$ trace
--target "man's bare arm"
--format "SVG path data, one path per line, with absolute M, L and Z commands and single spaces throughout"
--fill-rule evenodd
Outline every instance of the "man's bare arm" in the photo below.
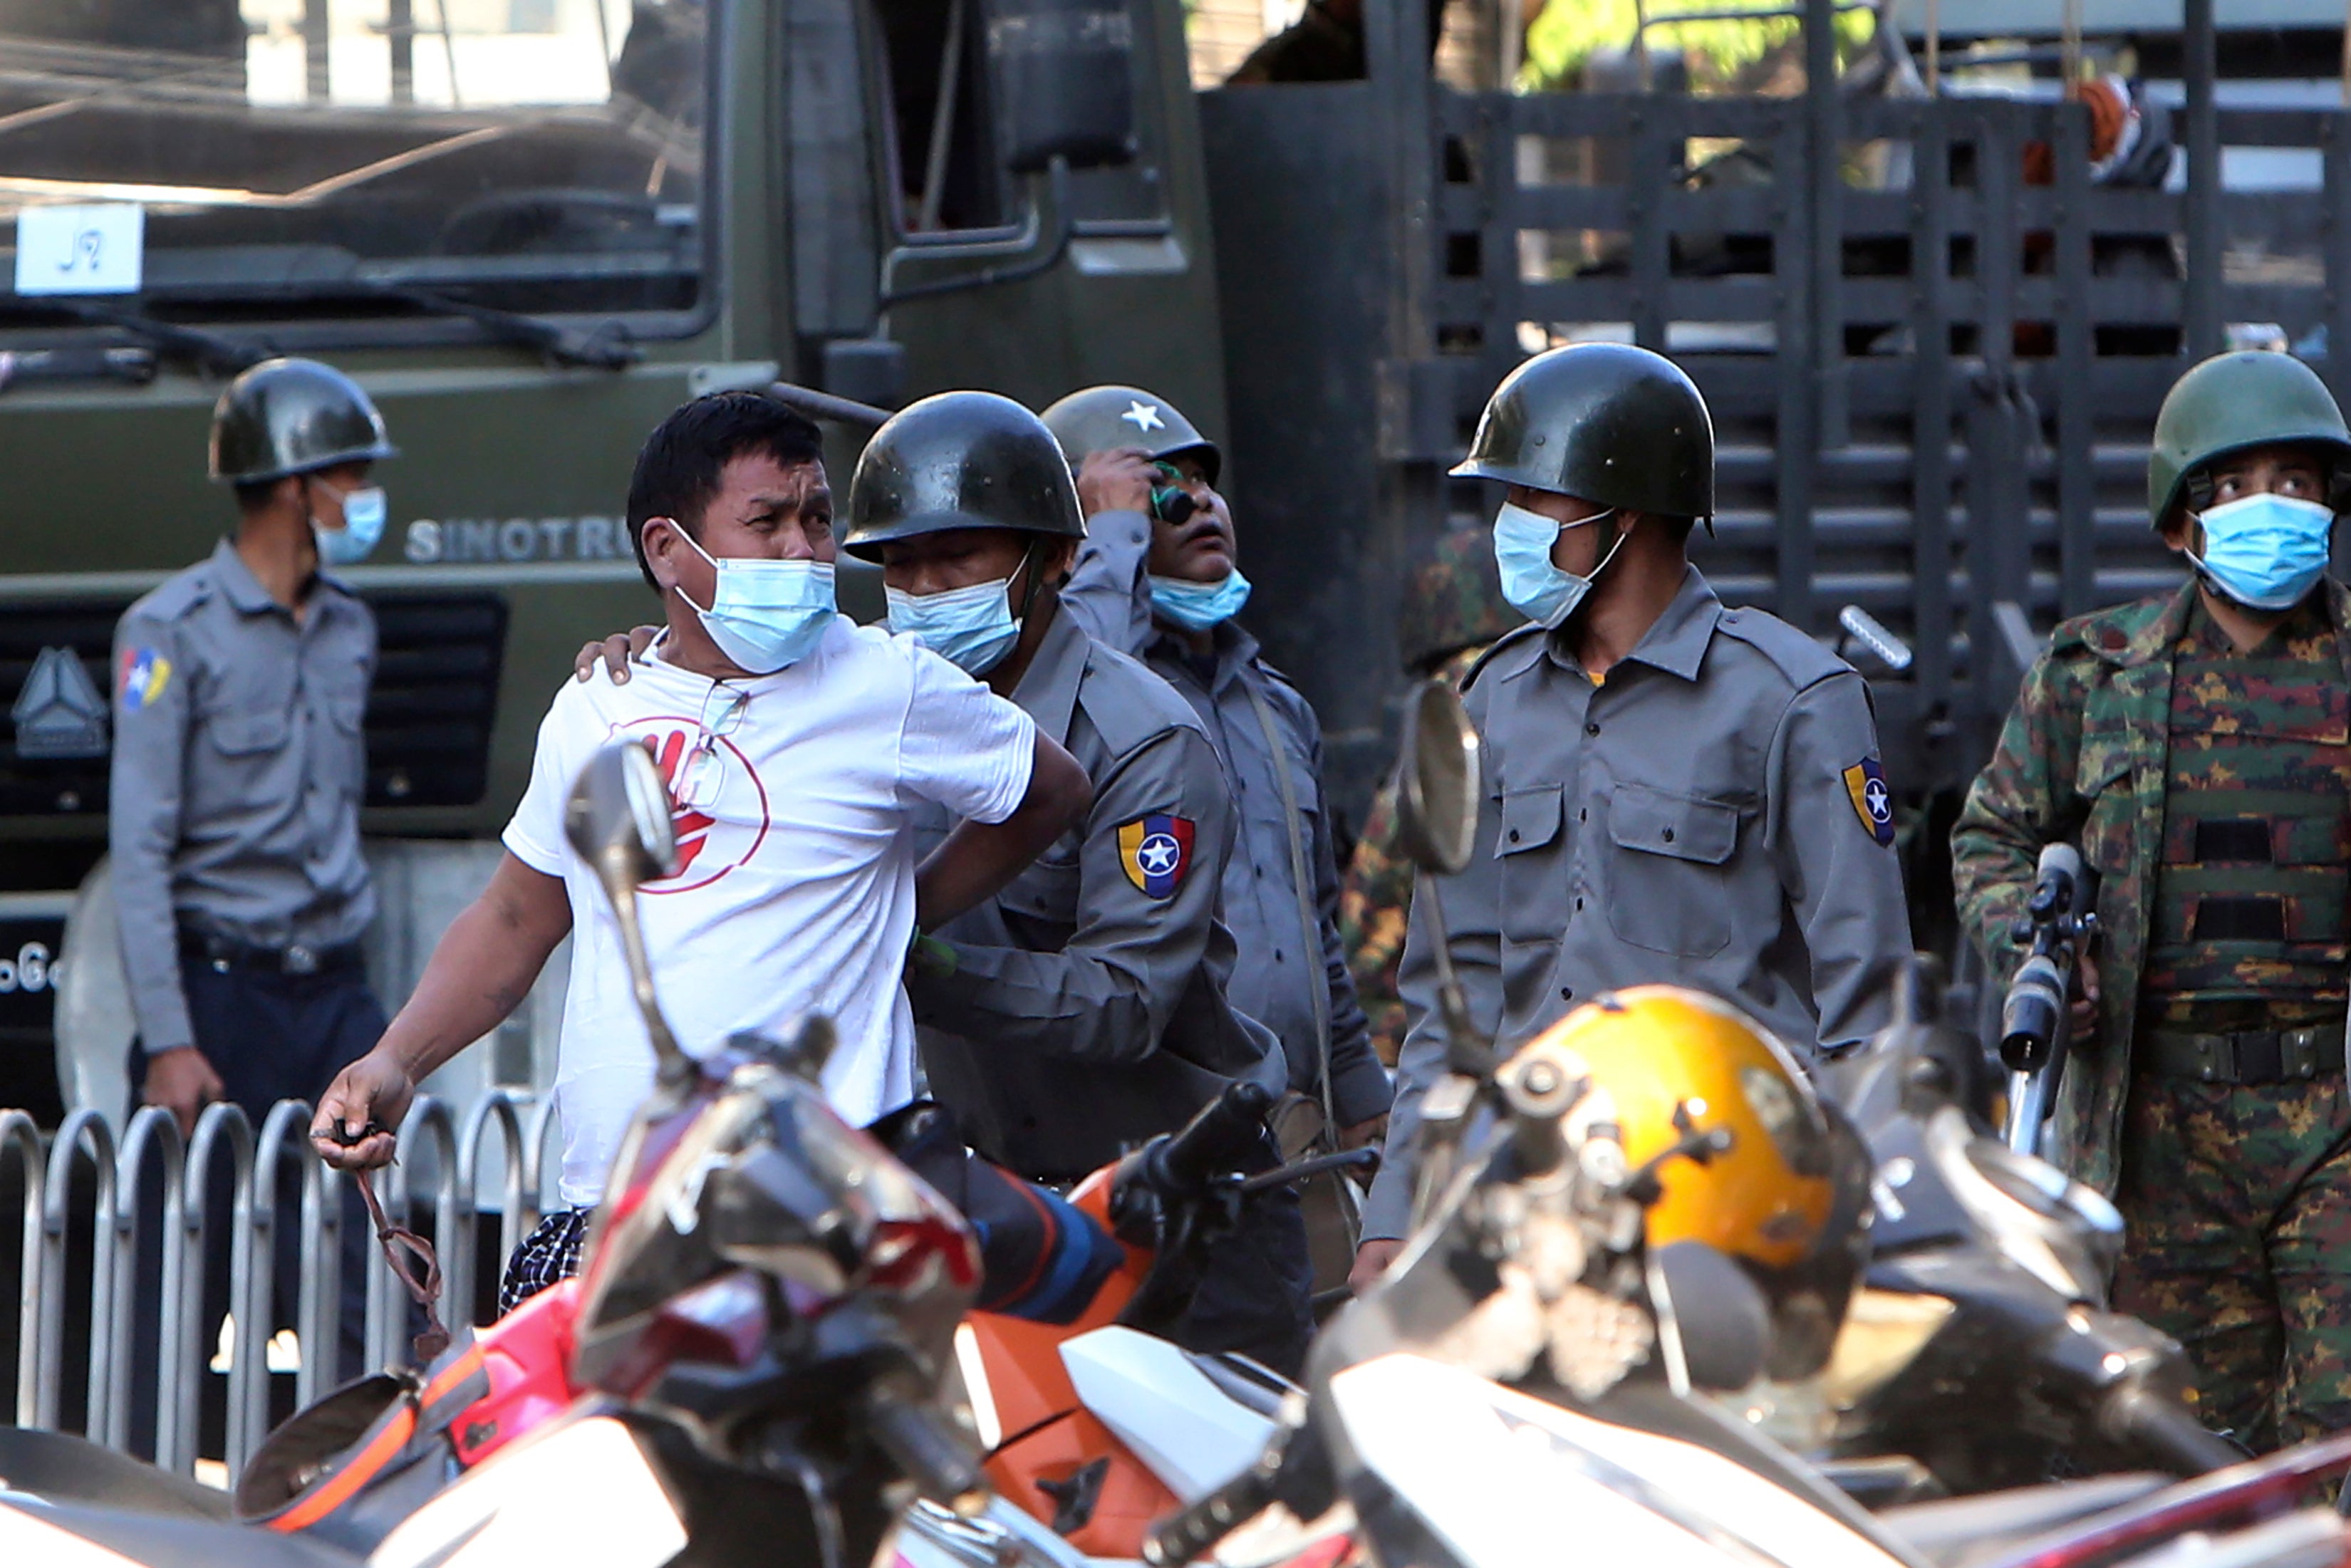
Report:
M 960 823 L 918 869 L 916 877 L 917 923 L 925 930 L 934 929 L 994 895 L 1021 873 L 1049 846 L 1082 820 L 1092 802 L 1092 785 L 1081 767 L 1059 743 L 1040 732 L 1036 739 L 1029 788 L 1018 810 L 999 824 Z
M 371 1124 L 395 1130 L 422 1080 L 508 1017 L 528 994 L 551 952 L 570 929 L 570 911 L 563 881 L 531 869 L 507 852 L 483 893 L 453 922 L 437 946 L 413 996 L 370 1053 L 340 1072 L 322 1098 L 310 1132 L 314 1144 L 329 1164 L 363 1170 L 389 1163 L 394 1148 L 390 1132 L 379 1132 L 346 1147 L 332 1135 L 339 1122 L 348 1136 Z

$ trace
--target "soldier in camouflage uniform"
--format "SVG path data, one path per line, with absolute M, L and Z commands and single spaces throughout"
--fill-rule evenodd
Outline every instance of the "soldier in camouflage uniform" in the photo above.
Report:
M 1413 873 L 1397 839 L 1393 780 L 1378 790 L 1342 883 L 1339 925 L 1362 1006 L 1370 1020 L 1372 1042 L 1382 1062 L 1394 1067 L 1405 1029 L 1405 1009 L 1397 989 L 1397 969 L 1405 939 Z M 1398 631 L 1405 674 L 1415 680 L 1439 678 L 1457 685 L 1489 644 L 1525 621 L 1502 597 L 1489 539 L 1484 529 L 1459 529 L 1444 534 L 1405 584 Z
M 2019 959 L 2011 927 L 2022 915 L 2043 844 L 2073 841 L 2100 874 L 2102 935 L 2075 1010 L 2076 1051 L 2060 1091 L 2056 1133 L 2078 1176 L 2116 1197 L 2128 1226 L 2114 1302 L 2183 1341 L 2197 1368 L 2200 1415 L 2257 1449 L 2351 1426 L 2351 1113 L 2345 1080 L 2346 896 L 2351 868 L 2351 593 L 2324 574 L 2334 507 L 2351 454 L 2351 431 L 2316 375 L 2284 354 L 2220 355 L 2183 376 L 2159 413 L 2149 472 L 2152 520 L 2196 572 L 2178 592 L 2065 622 L 2026 678 L 1994 758 L 1974 785 L 1952 839 L 1962 917 L 1998 970 Z

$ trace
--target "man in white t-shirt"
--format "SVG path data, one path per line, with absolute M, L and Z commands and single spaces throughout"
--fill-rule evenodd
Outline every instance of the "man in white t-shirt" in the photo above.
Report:
M 775 1031 L 801 1011 L 827 1012 L 841 1040 L 824 1074 L 828 1097 L 852 1124 L 869 1121 L 913 1098 L 914 1041 L 900 972 L 917 925 L 943 922 L 993 895 L 1083 815 L 1092 796 L 1083 770 L 1022 711 L 913 641 L 854 624 L 833 611 L 831 505 L 815 426 L 760 393 L 727 392 L 695 400 L 671 414 L 641 451 L 628 506 L 639 561 L 664 599 L 668 627 L 625 684 L 600 675 L 560 690 L 540 728 L 529 788 L 503 837 L 507 852 L 483 894 L 451 925 L 412 998 L 369 1055 L 342 1072 L 323 1098 L 311 1136 L 329 1163 L 365 1169 L 391 1158 L 392 1136 L 380 1130 L 344 1148 L 331 1130 L 396 1127 L 422 1080 L 513 1010 L 564 935 L 576 933 L 555 1091 L 565 1135 L 559 1211 L 526 1242 L 509 1267 L 502 1310 L 576 1267 L 578 1246 L 630 1115 L 652 1086 L 653 1055 L 599 882 L 564 839 L 564 804 L 588 758 L 616 738 L 645 743 L 669 783 L 681 866 L 639 899 L 646 944 L 669 1020 L 685 1051 L 705 1055 L 739 1030 Z M 924 808 L 946 809 L 964 824 L 918 866 L 909 822 Z

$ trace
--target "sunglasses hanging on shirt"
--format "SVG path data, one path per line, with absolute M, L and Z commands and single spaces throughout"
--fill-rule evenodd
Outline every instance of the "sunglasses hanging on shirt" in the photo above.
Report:
M 726 764 L 720 743 L 739 728 L 747 711 L 749 693 L 741 687 L 721 683 L 716 684 L 705 694 L 695 737 L 681 762 L 674 790 L 679 806 L 699 810 L 716 805 L 724 789 Z

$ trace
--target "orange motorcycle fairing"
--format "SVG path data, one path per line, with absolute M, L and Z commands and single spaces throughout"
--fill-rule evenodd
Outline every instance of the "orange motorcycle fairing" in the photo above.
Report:
M 985 1464 L 989 1479 L 1007 1500 L 1052 1527 L 1081 1552 L 1096 1558 L 1139 1559 L 1150 1526 L 1181 1508 L 1181 1500 L 1101 1422 L 1083 1409 L 1076 1409 L 999 1447 Z

